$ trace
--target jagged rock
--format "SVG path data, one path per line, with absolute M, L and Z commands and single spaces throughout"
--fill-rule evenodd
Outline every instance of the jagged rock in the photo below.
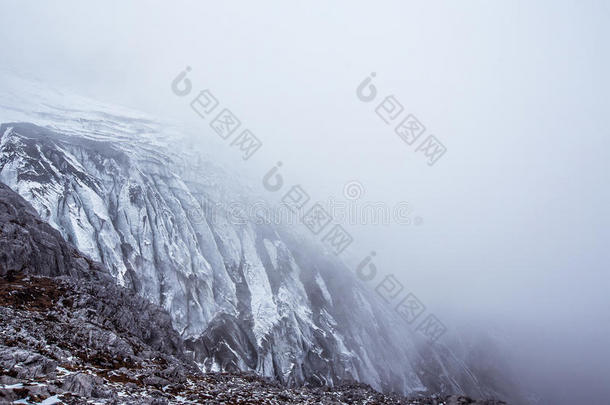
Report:
M 26 350 L 14 347 L 0 346 L 0 365 L 9 376 L 20 379 L 31 379 L 47 375 L 53 371 L 57 366 L 56 362 L 42 355 Z
M 98 377 L 97 377 L 83 373 L 77 373 L 66 377 L 61 389 L 73 393 L 82 397 L 91 397 L 91 395 L 95 385 L 98 385 L 102 383 L 102 380 Z
M 67 243 L 58 231 L 39 218 L 37 212 L 17 194 L 4 184 L 0 184 L 0 200 L 4 202 L 0 208 L 0 218 L 2 250 L 0 252 L 0 275 L 18 271 L 25 274 L 35 274 L 49 276 L 67 275 L 77 277 L 83 277 L 95 273 L 106 274 L 103 268 L 84 257 L 75 247 Z
M 443 403 L 446 405 L 472 405 L 470 404 L 477 405 L 506 405 L 506 403 L 502 401 L 492 400 L 475 400 L 471 398 L 465 396 L 457 395 L 451 395 L 444 399 Z
M 435 400 L 422 397 L 414 399 L 382 394 L 363 384 L 352 384 L 333 388 L 286 388 L 269 378 L 262 378 L 252 373 L 228 374 L 203 374 L 187 359 L 179 336 L 171 327 L 167 313 L 125 289 L 111 284 L 96 271 L 81 279 L 64 275 L 52 278 L 35 276 L 36 269 L 26 256 L 23 260 L 25 272 L 3 272 L 0 278 L 0 403 L 26 400 L 30 402 L 59 401 L 68 404 L 91 402 L 106 404 L 163 404 L 176 402 L 198 404 L 331 404 L 341 403 L 366 404 L 440 404 Z M 35 233 L 40 224 L 27 216 L 35 216 L 23 200 L 2 198 L 11 191 L 0 187 L 0 216 L 13 224 L 17 223 L 13 215 L 22 215 L 24 220 L 9 234 L 0 229 L 0 251 L 10 238 Z M 21 238 L 22 243 L 36 243 L 32 238 Z M 12 261 L 0 260 L 0 267 Z M 145 332 L 145 326 L 156 330 Z M 40 274 L 49 274 L 42 268 Z
M 249 221 L 237 224 L 222 206 L 211 211 L 205 207 L 217 207 L 218 183 L 231 184 L 233 180 L 223 178 L 212 164 L 203 173 L 172 173 L 171 166 L 177 161 L 167 149 L 148 145 L 146 139 L 136 136 L 128 143 L 116 141 L 128 120 L 101 136 L 83 129 L 79 136 L 24 123 L 0 125 L 0 179 L 10 184 L 35 206 L 37 212 L 89 256 L 104 263 L 113 279 L 166 309 L 172 317 L 156 312 L 157 323 L 176 327 L 196 361 L 207 371 L 253 371 L 288 385 L 335 385 L 355 380 L 365 382 L 378 389 L 402 392 L 458 392 L 482 395 L 487 392 L 468 369 L 443 346 L 427 347 L 382 300 L 361 286 L 339 260 L 320 253 L 319 248 L 274 225 Z M 6 270 L 22 268 L 24 255 L 33 255 L 33 268 L 46 261 L 54 263 L 45 275 L 67 274 L 74 265 L 78 274 L 106 274 L 92 262 L 58 240 L 58 233 L 42 224 L 30 241 L 37 247 L 31 253 L 7 240 Z M 138 330 L 137 334 L 159 350 L 164 344 L 175 345 L 165 336 L 157 336 L 161 329 L 147 327 L 146 311 L 137 319 L 113 306 L 104 306 L 115 311 L 111 318 L 117 326 Z M 113 289 L 97 291 L 91 303 L 78 303 L 99 314 L 103 302 L 123 299 Z M 100 345 L 111 344 L 112 335 L 96 336 Z M 8 224 L 7 232 L 16 232 L 14 224 Z M 55 257 L 48 256 L 51 251 L 60 251 Z
M 152 375 L 154 376 L 150 376 L 143 379 L 143 383 L 147 385 L 150 385 L 159 388 L 170 385 L 170 381 L 160 377 L 156 376 Z
M 63 277 L 51 287 L 42 279 L 16 282 L 23 290 L 6 302 L 15 310 L 45 310 L 53 306 L 74 312 L 73 318 L 50 312 L 49 325 L 66 324 L 68 332 L 56 331 L 58 337 L 48 336 L 50 346 L 65 342 L 83 347 L 78 359 L 102 367 L 118 367 L 190 356 L 206 371 L 252 371 L 290 386 L 334 386 L 357 380 L 384 391 L 462 393 L 484 397 L 496 390 L 480 383 L 468 365 L 443 345 L 421 345 L 420 338 L 406 327 L 400 316 L 362 285 L 338 259 L 321 252 L 320 247 L 283 228 L 248 218 L 236 221 L 228 207 L 232 202 L 250 203 L 247 190 L 211 161 L 193 162 L 162 125 L 151 119 L 100 107 L 70 109 L 65 93 L 55 106 L 50 98 L 36 108 L 31 123 L 7 123 L 0 126 L 0 178 L 30 203 L 41 217 L 7 211 L 0 241 L 8 252 L 0 260 L 0 271 L 10 279 L 12 272 Z M 18 229 L 23 223 L 36 228 L 31 235 Z M 45 299 L 32 299 L 31 294 L 50 290 Z M 45 221 L 69 242 L 64 245 Z M 129 292 L 137 292 L 142 298 L 133 297 Z M 22 248 L 14 238 L 27 244 Z M 27 110 L 11 107 L 27 115 Z M 22 97 L 25 85 L 17 93 Z

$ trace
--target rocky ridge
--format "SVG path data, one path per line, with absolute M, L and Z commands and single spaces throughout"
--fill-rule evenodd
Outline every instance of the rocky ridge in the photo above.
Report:
M 54 229 L 41 220 L 29 204 L 5 185 L 0 183 L 0 403 L 82 404 L 94 402 L 100 404 L 331 404 L 501 404 L 495 401 L 476 402 L 464 396 L 406 398 L 377 392 L 367 385 L 354 383 L 331 388 L 308 387 L 288 388 L 269 378 L 265 379 L 251 373 L 202 373 L 185 352 L 183 341 L 173 328 L 167 312 L 123 287 L 117 286 L 102 266 L 83 255 Z
M 236 220 L 228 208 L 233 201 L 248 202 L 251 191 L 226 171 L 219 156 L 192 156 L 175 129 L 139 113 L 77 97 L 65 91 L 50 91 L 45 85 L 0 76 L 0 144 L 0 182 L 4 182 L 31 204 L 39 216 L 93 262 L 100 262 L 114 281 L 167 311 L 185 346 L 185 351 L 203 371 L 224 372 L 252 371 L 291 387 L 304 385 L 334 387 L 354 381 L 364 382 L 381 391 L 425 395 L 433 393 L 461 393 L 476 397 L 508 397 L 513 391 L 504 370 L 480 366 L 481 355 L 467 345 L 451 348 L 442 342 L 430 344 L 406 325 L 405 321 L 373 291 L 361 284 L 341 261 L 283 228 L 248 218 Z M 76 257 L 83 267 L 89 269 L 86 259 Z M 204 138 L 197 145 L 207 148 Z M 36 261 L 45 262 L 45 252 Z

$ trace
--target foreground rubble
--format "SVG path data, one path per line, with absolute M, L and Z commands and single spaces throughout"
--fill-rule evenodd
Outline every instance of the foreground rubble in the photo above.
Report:
M 180 404 L 459 404 L 476 403 L 466 398 L 408 398 L 380 394 L 366 385 L 356 384 L 327 388 L 314 387 L 286 388 L 275 382 L 247 373 L 202 373 L 186 349 L 167 312 L 128 289 L 118 286 L 101 265 L 92 261 L 63 239 L 59 233 L 38 217 L 32 207 L 7 187 L 0 183 L 0 404 Z
M 101 293 L 93 283 L 56 278 L 12 275 L 1 280 L 0 297 L 0 403 L 131 404 L 337 404 L 496 404 L 500 402 L 473 402 L 465 397 L 435 398 L 407 398 L 380 394 L 364 384 L 345 385 L 331 389 L 308 387 L 288 389 L 274 382 L 251 374 L 201 373 L 195 365 L 179 355 L 171 355 L 155 349 L 144 341 L 151 336 L 138 335 L 138 327 L 123 325 L 125 306 L 108 299 L 114 295 Z

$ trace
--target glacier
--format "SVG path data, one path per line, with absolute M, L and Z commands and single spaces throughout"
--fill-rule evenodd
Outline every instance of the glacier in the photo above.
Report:
M 462 393 L 479 397 L 499 395 L 495 386 L 481 383 L 472 367 L 442 343 L 430 344 L 408 329 L 401 318 L 355 278 L 339 258 L 322 253 L 317 245 L 290 229 L 249 219 L 237 221 L 227 207 L 227 201 L 248 201 L 247 190 L 210 155 L 201 163 L 185 150 L 179 150 L 181 133 L 172 126 L 139 112 L 108 105 L 25 79 L 1 77 L 0 84 L 0 179 L 32 204 L 40 216 L 89 257 L 104 264 L 120 286 L 130 288 L 149 301 L 166 309 L 194 361 L 205 371 L 253 371 L 287 385 L 333 385 L 356 380 L 383 391 L 410 394 L 416 392 Z

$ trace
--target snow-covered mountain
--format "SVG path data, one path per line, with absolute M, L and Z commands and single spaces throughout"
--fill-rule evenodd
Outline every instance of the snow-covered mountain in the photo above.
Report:
M 336 257 L 323 252 L 296 233 L 255 221 L 236 221 L 219 201 L 248 200 L 240 183 L 222 169 L 222 162 L 207 161 L 196 165 L 188 165 L 188 155 L 179 151 L 173 140 L 180 136 L 174 129 L 140 113 L 108 106 L 25 80 L 3 77 L 0 107 L 0 179 L 27 200 L 47 222 L 92 259 L 104 263 L 117 282 L 169 311 L 174 328 L 180 333 L 196 363 L 205 371 L 251 370 L 289 385 L 332 385 L 351 380 L 367 383 L 377 389 L 405 393 L 422 392 L 463 393 L 478 397 L 503 397 L 496 386 L 483 383 L 470 366 L 442 344 L 429 344 L 408 330 L 403 320 L 358 281 Z

